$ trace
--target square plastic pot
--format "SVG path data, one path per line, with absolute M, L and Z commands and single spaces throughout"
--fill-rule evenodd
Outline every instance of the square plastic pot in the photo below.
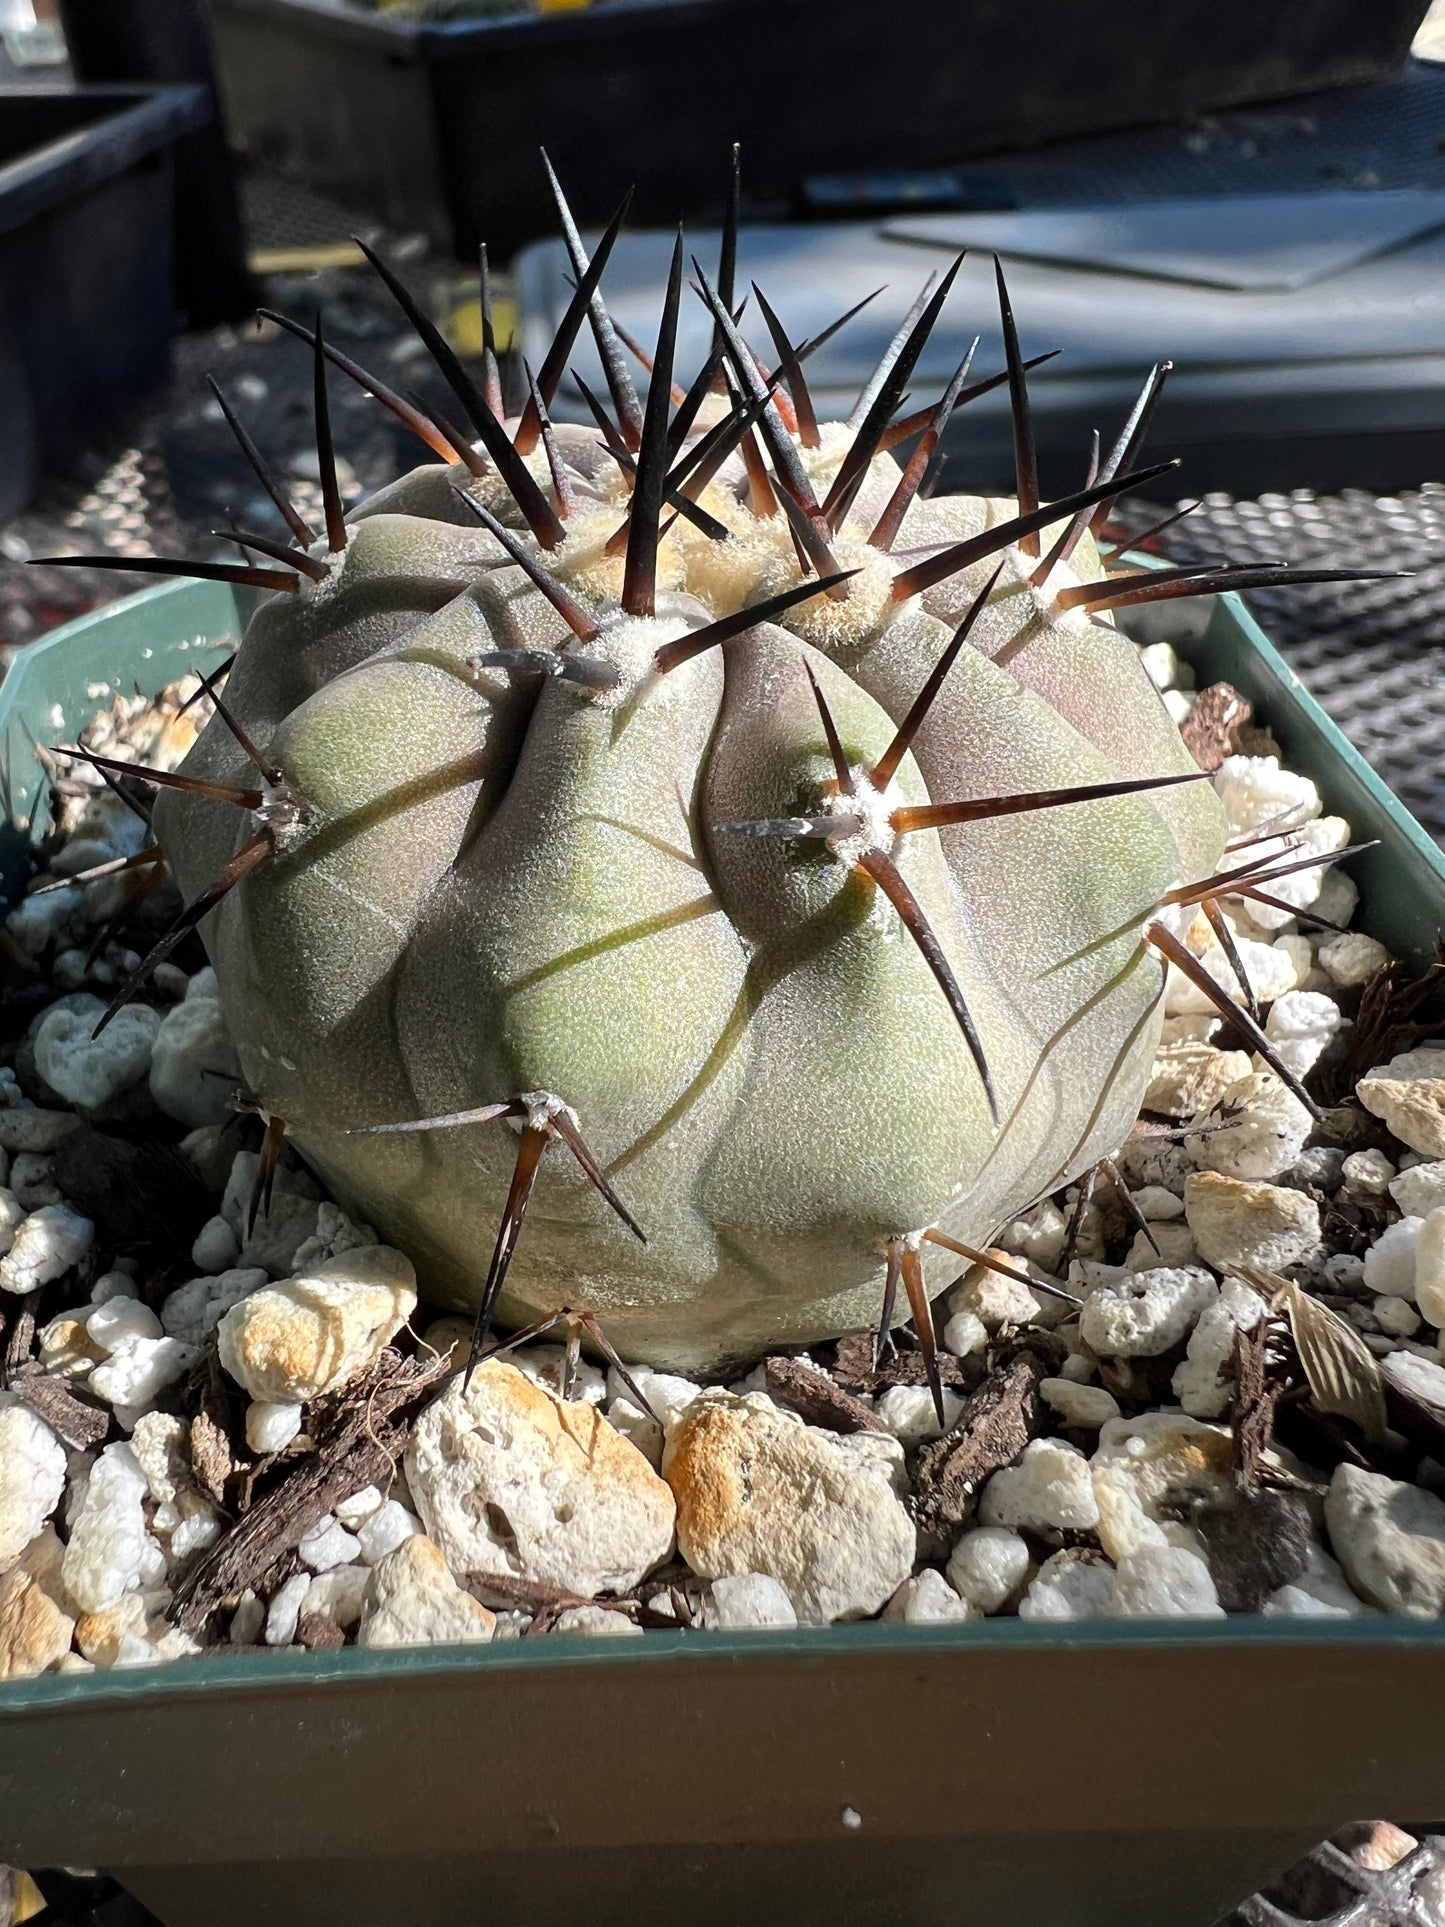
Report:
M 1375 1616 L 1350 1621 L 1113 1622 L 1062 1627 L 1002 1620 L 939 1629 L 872 1623 L 782 1634 L 651 1634 L 636 1640 L 556 1639 L 447 1650 L 246 1655 L 0 1686 L 0 1862 L 103 1866 L 172 1927 L 251 1927 L 256 1920 L 504 1927 L 651 1927 L 787 1920 L 794 1927 L 933 1927 L 941 1919 L 998 1927 L 1203 1927 L 1349 1819 L 1445 1816 L 1445 1627 Z M 1445 859 L 1313 703 L 1239 603 L 1224 597 L 1186 649 L 1202 682 L 1224 677 L 1253 699 L 1291 761 L 1377 850 L 1351 861 L 1363 897 L 1358 923 L 1417 965 L 1429 959 L 1445 917 Z M 0 691 L 0 723 L 13 743 L 17 813 L 34 808 L 39 780 L 23 775 L 26 722 L 71 731 L 97 707 L 97 685 L 155 687 L 188 667 L 212 667 L 242 619 L 229 589 L 178 582 L 115 605 L 20 653 Z
M 1033 0 L 1022 16 L 1014 0 L 901 0 L 884 12 L 870 0 L 626 0 L 571 9 L 419 23 L 341 0 L 208 0 L 227 127 L 249 160 L 307 182 L 393 226 L 417 228 L 465 257 L 485 238 L 497 259 L 556 226 L 537 150 L 544 141 L 583 221 L 601 223 L 634 181 L 633 219 L 661 224 L 722 206 L 730 144 L 740 141 L 749 196 L 786 204 L 811 173 L 946 166 L 968 156 L 1373 78 L 1400 64 L 1424 10 L 1423 0 L 1272 0 L 1266 5 L 1205 8 L 1196 0 Z
M 165 379 L 174 324 L 171 150 L 175 142 L 212 119 L 206 91 L 197 86 L 64 88 L 0 85 L 0 521 L 23 505 L 37 476 L 71 461 L 117 414 Z

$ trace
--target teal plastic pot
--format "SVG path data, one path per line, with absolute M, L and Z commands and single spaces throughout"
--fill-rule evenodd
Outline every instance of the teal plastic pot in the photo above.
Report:
M 214 1657 L 152 1670 L 55 1677 L 0 1688 L 0 1862 L 103 1866 L 172 1927 L 341 1922 L 353 1927 L 642 1927 L 785 1921 L 792 1927 L 1205 1927 L 1332 1830 L 1353 1819 L 1445 1817 L 1445 1631 L 1435 1624 L 1378 1617 L 1358 1620 L 1095 1623 L 1060 1629 L 1008 1620 L 939 1628 L 869 1623 L 787 1634 L 650 1634 L 641 1640 L 555 1639 L 456 1649 Z M 1188 654 L 1202 683 L 1224 677 L 1253 699 L 1293 765 L 1316 779 L 1329 807 L 1381 846 L 1350 863 L 1363 895 L 1358 923 L 1417 966 L 1429 960 L 1445 920 L 1445 858 L 1332 726 L 1236 600 L 1223 598 Z M 181 583 L 152 590 L 77 623 L 20 654 L 0 692 L 18 813 L 33 809 L 39 782 L 23 773 L 26 730 L 74 730 L 110 687 L 151 689 L 188 667 L 213 667 L 242 616 L 227 588 Z

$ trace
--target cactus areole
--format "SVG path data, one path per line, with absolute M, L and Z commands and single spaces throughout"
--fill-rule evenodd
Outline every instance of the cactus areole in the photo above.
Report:
M 817 422 L 806 385 L 806 355 L 759 293 L 739 323 L 731 225 L 716 274 L 675 254 L 644 406 L 597 288 L 618 221 L 589 261 L 558 193 L 578 284 L 555 346 L 507 416 L 490 345 L 475 382 L 380 261 L 455 391 L 462 427 L 392 394 L 299 323 L 314 352 L 325 529 L 307 526 L 236 425 L 290 532 L 244 539 L 265 563 L 155 566 L 246 580 L 273 591 L 253 616 L 212 719 L 156 808 L 157 833 L 214 964 L 252 1099 L 345 1202 L 413 1257 L 431 1299 L 516 1328 L 566 1307 L 591 1316 L 626 1358 L 699 1372 L 875 1324 L 902 1277 L 914 1318 L 1003 1222 L 1118 1148 L 1136 1117 L 1160 1031 L 1165 961 L 1223 856 L 1225 819 L 1111 609 L 1235 580 L 1229 570 L 1106 575 L 1094 537 L 1114 497 L 1154 475 L 1136 456 L 1162 370 L 1085 490 L 1039 506 L 1025 379 L 1000 275 L 1006 369 L 900 421 L 903 391 L 957 269 L 921 296 L 847 422 Z M 326 425 L 327 356 L 417 430 L 432 458 L 343 516 Z M 949 413 L 984 388 L 1008 382 L 1019 458 L 1016 497 L 928 497 L 918 487 Z M 549 408 L 584 324 L 598 340 L 609 397 L 588 397 L 596 428 L 552 424 Z M 671 380 L 679 302 L 698 298 L 712 309 L 713 353 L 685 395 Z

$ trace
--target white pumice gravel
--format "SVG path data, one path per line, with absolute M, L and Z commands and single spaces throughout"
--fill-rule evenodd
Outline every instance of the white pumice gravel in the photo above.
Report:
M 1206 1561 L 1188 1549 L 1168 1545 L 1144 1547 L 1118 1561 L 1111 1612 L 1119 1617 L 1165 1617 L 1220 1618 L 1225 1617 Z
M 1062 1439 L 1035 1439 L 1026 1447 L 1017 1465 L 996 1472 L 984 1487 L 979 1507 L 979 1518 L 985 1526 L 1010 1526 L 1027 1530 L 1089 1529 L 1098 1524 L 1098 1509 L 1087 1459 L 1078 1449 Z
M 420 1645 L 543 1636 L 645 1637 L 623 1591 L 655 1622 L 737 1633 L 860 1618 L 945 1628 L 990 1614 L 1051 1621 L 1220 1618 L 1210 1531 L 1240 1503 L 1232 1426 L 1242 1336 L 1278 1314 L 1236 1268 L 1288 1276 L 1360 1333 L 1396 1406 L 1445 1431 L 1445 1047 L 1437 1036 L 1380 1061 L 1344 1090 L 1364 988 L 1392 959 L 1369 933 L 1295 924 L 1293 906 L 1349 923 L 1358 895 L 1347 871 L 1324 863 L 1274 885 L 1285 907 L 1223 900 L 1273 1047 L 1336 1106 L 1320 1126 L 1230 1028 L 1187 980 L 1171 972 L 1146 1111 L 1175 1132 L 1143 1126 L 1115 1154 L 1153 1245 L 1106 1180 L 1076 1217 L 1083 1176 L 994 1230 L 999 1261 L 1078 1293 L 1080 1309 L 981 1265 L 963 1269 L 935 1304 L 945 1375 L 944 1432 L 909 1351 L 853 1378 L 821 1346 L 805 1361 L 848 1394 L 825 1429 L 771 1397 L 763 1362 L 745 1358 L 722 1385 L 631 1367 L 650 1413 L 617 1371 L 582 1360 L 567 1408 L 558 1404 L 566 1353 L 551 1340 L 482 1369 L 479 1401 L 453 1385 L 414 1426 L 403 1464 L 301 1523 L 278 1580 L 242 1587 L 197 1639 L 173 1626 L 174 1589 L 224 1541 L 234 1517 L 235 1480 L 266 1494 L 311 1462 L 333 1413 L 378 1361 L 424 1344 L 464 1362 L 472 1321 L 416 1304 L 409 1264 L 284 1154 L 270 1210 L 249 1221 L 258 1131 L 229 1108 L 241 1074 L 211 971 L 162 966 L 149 993 L 92 1036 L 104 997 L 139 961 L 128 932 L 92 953 L 98 922 L 121 902 L 109 883 L 26 899 L 7 926 L 53 990 L 0 1081 L 0 1311 L 9 1329 L 38 1289 L 30 1372 L 50 1385 L 0 1390 L 0 1675 L 166 1664 L 219 1641 L 245 1648 Z M 1445 1500 L 1403 1477 L 1293 1457 L 1278 1447 L 1283 1473 L 1311 1495 L 1303 1562 L 1289 1582 L 1258 1593 L 1271 1617 L 1345 1618 L 1387 1609 L 1445 1618 Z M 64 1140 L 90 1124 L 122 1134 L 133 1117 L 178 1144 L 209 1197 L 159 1263 L 146 1248 L 115 1248 L 66 1193 Z M 930 1457 L 955 1448 L 967 1398 L 1023 1349 L 1040 1367 L 1034 1437 L 938 1532 L 913 1521 Z M 1353 834 L 1311 783 L 1269 757 L 1234 755 L 1214 775 L 1232 825 L 1258 856 L 1334 855 Z M 134 850 L 143 826 L 96 788 L 75 802 L 51 875 Z M 1144 665 L 1182 717 L 1193 706 L 1192 676 L 1169 640 L 1150 639 Z M 1185 939 L 1229 995 L 1238 989 L 1213 930 L 1196 916 Z M 41 1415 L 75 1397 L 85 1443 L 69 1446 Z M 514 1611 L 484 1605 L 486 1578 L 523 1589 Z M 558 1611 L 547 1588 L 597 1599 Z
M 85 1110 L 99 1109 L 145 1076 L 150 1067 L 153 1046 L 162 1021 L 158 1012 L 145 1005 L 130 1004 L 119 1010 L 98 1037 L 91 1034 L 107 1008 L 99 998 L 82 998 L 75 1007 L 56 1007 L 43 1019 L 33 1042 L 38 1075 L 65 1101 Z
M 1025 1620 L 1073 1621 L 1112 1617 L 1115 1592 L 1115 1570 L 1099 1555 L 1088 1556 L 1066 1549 L 1048 1557 L 1031 1582 L 1018 1606 L 1018 1618 Z
M 886 1390 L 876 1401 L 874 1410 L 887 1429 L 907 1448 L 938 1437 L 954 1423 L 962 1408 L 963 1400 L 945 1388 L 942 1399 L 945 1415 L 940 1427 L 931 1392 L 926 1386 L 899 1385 Z
M 333 1514 L 326 1514 L 303 1535 L 296 1551 L 302 1563 L 318 1574 L 338 1566 L 348 1565 L 359 1559 L 361 1552 L 360 1542 L 340 1524 Z
M 1204 1310 L 1217 1300 L 1218 1288 L 1211 1273 L 1202 1267 L 1172 1268 L 1162 1267 L 1127 1274 L 1093 1292 L 1086 1301 L 1080 1319 L 1080 1334 L 1097 1355 L 1111 1357 L 1157 1357 L 1183 1342 Z
M 422 1522 L 416 1514 L 394 1497 L 385 1501 L 366 1515 L 354 1528 L 361 1558 L 369 1566 L 377 1564 L 411 1537 L 423 1532 Z
M 979 1616 L 976 1609 L 956 1592 L 942 1573 L 934 1568 L 925 1568 L 904 1582 L 884 1609 L 882 1619 L 912 1624 L 934 1624 L 959 1623 Z
M 1415 1294 L 1416 1250 L 1424 1220 L 1409 1215 L 1388 1226 L 1364 1254 L 1364 1282 L 1370 1292 L 1413 1300 Z
M 716 1630 L 787 1629 L 797 1627 L 797 1616 L 786 1590 L 774 1576 L 763 1573 L 721 1575 L 711 1583 L 703 1624 Z
M 958 1594 L 984 1614 L 997 1614 L 1022 1590 L 1036 1567 L 1029 1543 L 1018 1530 L 997 1526 L 980 1526 L 962 1535 L 951 1553 L 946 1568 L 947 1577 Z

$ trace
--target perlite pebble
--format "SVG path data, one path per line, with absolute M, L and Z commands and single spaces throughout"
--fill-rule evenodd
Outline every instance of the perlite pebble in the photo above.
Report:
M 365 1647 L 390 1647 L 435 1644 L 484 1643 L 492 1639 L 496 1623 L 494 1614 L 458 1586 L 438 1548 L 423 1537 L 412 1537 L 385 1557 L 371 1573 L 364 1597 L 358 1644 Z
M 19 1203 L 27 1212 L 62 1202 L 62 1195 L 53 1180 L 53 1160 L 49 1155 L 33 1152 L 16 1153 L 11 1163 L 9 1186 Z
M 1314 1123 L 1306 1107 L 1270 1072 L 1253 1072 L 1227 1087 L 1211 1110 L 1198 1117 L 1185 1145 L 1196 1166 L 1243 1179 L 1268 1180 L 1279 1176 L 1297 1162 Z
M 283 1451 L 298 1435 L 302 1426 L 303 1408 L 299 1403 L 285 1403 L 265 1401 L 252 1401 L 247 1408 L 245 1419 L 245 1437 L 248 1448 L 255 1453 L 268 1455 Z
M 1320 858 L 1335 854 L 1350 842 L 1350 826 L 1340 817 L 1329 816 L 1316 819 L 1291 832 L 1288 841 L 1272 841 L 1253 847 L 1249 855 L 1257 861 L 1277 856 L 1287 861 L 1302 862 L 1309 857 Z M 1274 879 L 1267 886 L 1271 895 L 1277 896 L 1290 909 L 1278 909 L 1253 899 L 1250 903 L 1250 916 L 1267 929 L 1276 929 L 1289 920 L 1295 909 L 1316 906 L 1331 872 L 1317 864 Z
M 742 1399 L 711 1390 L 702 1394 L 670 1429 L 663 1471 L 677 1498 L 677 1547 L 695 1574 L 711 1581 L 727 1573 L 769 1571 L 785 1587 L 801 1622 L 814 1624 L 873 1615 L 883 1607 L 914 1568 L 916 1530 L 901 1500 L 904 1455 L 897 1441 L 887 1434 L 864 1433 L 841 1437 L 804 1424 L 755 1395 Z M 807 1491 L 807 1505 L 799 1509 L 794 1494 Z
M 1264 1615 L 1312 1618 L 1336 1618 L 1359 1617 L 1372 1611 L 1350 1587 L 1339 1564 L 1316 1543 L 1311 1542 L 1306 1551 L 1306 1568 L 1294 1580 L 1271 1595 L 1262 1608 Z
M 1033 1320 L 1037 1307 L 1032 1291 L 1018 1279 L 984 1265 L 974 1265 L 947 1294 L 947 1306 L 950 1316 L 966 1311 L 974 1314 L 989 1332 L 1007 1325 L 1026 1325 Z M 998 1255 L 1016 1270 L 1021 1268 L 1016 1258 L 1000 1249 Z
M 72 1600 L 83 1612 L 96 1612 L 114 1604 L 139 1583 L 147 1567 L 148 1546 L 143 1502 L 147 1495 L 146 1477 L 127 1443 L 108 1446 L 90 1470 L 83 1501 L 74 1522 L 62 1564 L 63 1583 Z
M 1325 1521 L 1333 1549 L 1355 1591 L 1385 1611 L 1416 1617 L 1438 1617 L 1445 1609 L 1445 1502 L 1428 1491 L 1343 1463 L 1335 1468 L 1325 1503 Z
M 1235 946 L 1256 999 L 1263 1005 L 1292 990 L 1297 976 L 1292 960 L 1271 945 L 1238 938 Z M 1168 1015 L 1204 1014 L 1217 1008 L 1209 995 L 1171 962 L 1166 984 L 1165 1009 Z M 1208 975 L 1231 995 L 1239 989 L 1232 961 L 1218 942 L 1210 942 L 1199 959 Z
M 1342 988 L 1360 988 L 1391 960 L 1384 945 L 1364 933 L 1347 931 L 1330 937 L 1318 947 L 1318 960 L 1321 967 Z
M 1284 1187 L 1234 1178 L 1212 1171 L 1193 1173 L 1185 1183 L 1185 1207 L 1201 1258 L 1218 1270 L 1248 1264 L 1277 1272 L 1299 1261 L 1319 1243 L 1321 1226 L 1318 1206 L 1305 1193 Z
M 1205 1308 L 1189 1340 L 1186 1358 L 1173 1372 L 1172 1390 L 1186 1414 L 1201 1420 L 1220 1418 L 1228 1409 L 1233 1394 L 1238 1331 L 1253 1329 L 1268 1310 L 1261 1296 L 1237 1278 L 1225 1278 L 1217 1301 Z
M 1026 1530 L 1065 1529 L 1090 1529 L 1098 1523 L 1098 1511 L 1087 1459 L 1075 1447 L 1060 1439 L 1036 1439 L 1029 1443 L 1017 1464 L 994 1473 L 983 1488 L 978 1513 L 983 1525 L 1020 1527 Z
M 1031 1211 L 1010 1223 L 997 1239 L 1000 1247 L 1037 1265 L 1041 1270 L 1051 1273 L 1060 1261 L 1067 1236 L 1068 1220 L 1053 1200 L 1046 1200 Z
M 0 1110 L 0 1147 L 9 1153 L 29 1151 L 50 1152 L 65 1138 L 81 1127 L 81 1118 L 75 1112 L 41 1109 L 26 1101 L 17 1101 Z
M 1438 1421 L 1445 1418 L 1445 1370 L 1435 1358 L 1423 1356 L 1411 1351 L 1400 1350 L 1383 1360 L 1381 1369 L 1389 1382 L 1429 1408 L 1433 1417 Z
M 947 1562 L 947 1576 L 959 1595 L 985 1614 L 998 1613 L 1022 1589 L 1034 1567 L 1029 1546 L 1018 1531 L 998 1526 L 980 1526 L 961 1536 Z
M 1408 1147 L 1431 1159 L 1445 1158 L 1445 1049 L 1424 1048 L 1395 1055 L 1386 1064 L 1374 1067 L 1356 1086 L 1356 1094 L 1363 1107 L 1384 1121 L 1391 1132 Z
M 59 1502 L 66 1484 L 66 1452 L 47 1424 L 10 1394 L 0 1391 L 0 1573 L 6 1569 L 39 1534 Z
M 160 1320 L 150 1308 L 134 1297 L 118 1295 L 106 1301 L 84 1321 L 87 1334 L 91 1341 L 106 1353 L 114 1352 L 123 1341 L 136 1338 L 159 1339 L 163 1334 Z
M 1338 1006 L 1329 996 L 1292 988 L 1277 998 L 1269 1011 L 1264 1028 L 1280 1059 L 1297 1077 L 1302 1078 L 1317 1064 L 1344 1022 Z
M 568 1608 L 558 1615 L 553 1631 L 556 1635 L 571 1636 L 629 1638 L 643 1636 L 643 1629 L 637 1625 L 624 1613 L 595 1605 Z
M 1217 1288 L 1211 1275 L 1201 1268 L 1166 1268 L 1130 1273 L 1102 1286 L 1087 1298 L 1080 1316 L 1080 1332 L 1086 1344 L 1101 1357 L 1157 1357 L 1183 1342 L 1203 1311 L 1217 1300 Z
M 1120 1407 L 1112 1394 L 1100 1386 L 1075 1382 L 1067 1377 L 1045 1378 L 1039 1386 L 1040 1395 L 1066 1426 L 1082 1429 L 1096 1430 L 1109 1419 L 1120 1416 Z
M 786 1629 L 797 1627 L 797 1617 L 787 1591 L 775 1577 L 760 1572 L 719 1576 L 711 1585 L 703 1620 L 705 1627 L 717 1630 Z
M 195 1278 L 168 1295 L 161 1305 L 161 1323 L 167 1333 L 190 1344 L 201 1345 L 229 1310 L 268 1282 L 268 1274 L 259 1267 L 236 1267 L 215 1275 Z
M 1390 1337 L 1411 1338 L 1422 1328 L 1421 1314 L 1405 1298 L 1394 1296 L 1380 1296 L 1374 1300 L 1371 1308 L 1380 1331 Z
M 1196 1265 L 1200 1256 L 1191 1227 L 1176 1221 L 1151 1224 L 1147 1233 L 1142 1229 L 1137 1231 L 1125 1258 L 1125 1270 L 1135 1272 L 1162 1268 L 1180 1268 Z
M 1415 1252 L 1424 1220 L 1407 1216 L 1389 1226 L 1364 1254 L 1364 1282 L 1372 1293 L 1413 1299 L 1415 1294 Z
M 1133 1201 L 1146 1220 L 1153 1224 L 1178 1220 L 1184 1215 L 1184 1202 L 1177 1194 L 1157 1185 L 1147 1185 L 1133 1193 Z
M 1321 807 L 1320 795 L 1312 780 L 1282 768 L 1278 758 L 1235 755 L 1226 758 L 1214 772 L 1214 787 L 1224 807 L 1230 830 L 1236 835 L 1263 828 L 1282 833 L 1319 815 Z
M 17 1230 L 11 1246 L 0 1261 L 0 1290 L 23 1295 L 64 1275 L 87 1257 L 94 1243 L 94 1224 L 67 1205 L 46 1206 L 28 1216 Z
M 170 1336 L 161 1338 L 127 1337 L 117 1344 L 106 1361 L 93 1370 L 87 1382 L 92 1393 L 112 1404 L 122 1424 L 133 1423 L 164 1389 L 186 1374 L 200 1355 L 198 1349 Z
M 938 1438 L 942 1431 L 952 1426 L 962 1408 L 963 1400 L 947 1388 L 943 1389 L 944 1424 L 940 1428 L 931 1392 L 927 1386 L 899 1385 L 888 1388 L 878 1399 L 874 1408 L 877 1416 L 894 1436 L 907 1448 Z
M 17 1232 L 27 1216 L 26 1208 L 9 1188 L 0 1188 L 0 1254 L 8 1253 L 13 1245 Z
M 160 1013 L 149 1006 L 135 1003 L 124 1005 L 98 1037 L 91 1034 L 107 1008 L 97 997 L 78 998 L 72 1007 L 57 1004 L 44 1017 L 33 1039 L 36 1069 L 45 1083 L 67 1102 L 88 1110 L 100 1108 L 144 1077 L 149 1067 L 154 1040 L 161 1024 Z
M 416 1307 L 415 1274 L 409 1261 L 396 1250 L 375 1245 L 359 1247 L 324 1261 L 291 1279 L 254 1291 L 226 1312 L 216 1328 L 221 1366 L 255 1399 L 285 1403 L 302 1402 L 344 1386 L 365 1371 Z
M 228 1638 L 232 1644 L 240 1646 L 251 1646 L 259 1643 L 265 1623 L 266 1609 L 263 1603 L 252 1589 L 248 1588 L 240 1596 L 228 1630 Z

